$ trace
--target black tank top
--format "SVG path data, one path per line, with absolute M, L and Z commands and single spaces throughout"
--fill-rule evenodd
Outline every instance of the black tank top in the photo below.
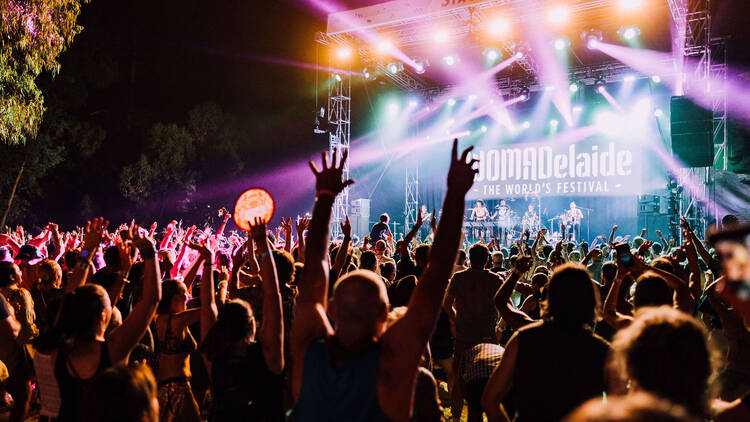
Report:
M 112 366 L 108 350 L 107 342 L 106 341 L 101 344 L 100 351 L 99 364 L 94 375 L 91 378 L 85 379 L 80 378 L 76 373 L 72 365 L 68 365 L 69 359 L 69 354 L 60 351 L 57 355 L 54 372 L 59 386 L 61 403 L 61 407 L 58 417 L 58 421 L 80 421 L 87 420 L 86 409 L 91 408 L 91 403 L 86 403 L 86 400 L 90 400 L 93 395 L 93 387 L 96 376 Z
M 526 326 L 518 331 L 518 356 L 513 376 L 512 391 L 516 403 L 517 415 L 516 421 L 552 421 L 561 420 L 567 414 L 588 399 L 601 396 L 606 387 L 605 376 L 605 364 L 610 347 L 606 341 L 582 327 L 569 327 L 548 321 L 541 321 Z
M 213 404 L 210 421 L 214 422 L 243 420 L 264 422 L 284 420 L 282 401 L 282 391 L 283 381 L 282 376 L 272 373 L 267 367 L 260 342 L 249 343 L 245 356 L 240 357 L 227 355 L 219 356 L 213 360 L 211 368 L 211 389 L 213 396 Z

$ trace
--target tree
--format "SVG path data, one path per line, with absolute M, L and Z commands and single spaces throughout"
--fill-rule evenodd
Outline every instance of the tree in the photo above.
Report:
M 44 97 L 35 79 L 43 72 L 49 72 L 54 75 L 58 73 L 60 68 L 58 57 L 72 42 L 74 38 L 83 28 L 75 23 L 81 10 L 81 5 L 89 0 L 0 0 L 0 142 L 7 144 L 23 144 L 36 136 L 45 110 Z

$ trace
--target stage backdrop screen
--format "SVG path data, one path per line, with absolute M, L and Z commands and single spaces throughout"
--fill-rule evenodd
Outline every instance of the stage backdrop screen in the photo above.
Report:
M 479 172 L 475 178 L 475 182 L 468 195 L 469 199 L 523 197 L 531 195 L 548 196 L 619 196 L 636 195 L 644 193 L 644 164 L 649 161 L 639 144 L 597 138 L 563 145 L 552 142 L 508 144 L 491 146 L 486 144 L 478 147 L 473 154 L 479 161 Z

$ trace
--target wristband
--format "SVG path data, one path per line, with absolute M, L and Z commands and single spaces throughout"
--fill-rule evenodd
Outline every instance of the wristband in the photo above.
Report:
M 142 250 L 140 251 L 141 257 L 145 260 L 154 259 L 156 254 L 153 248 L 147 248 L 149 249 Z
M 337 195 L 336 193 L 330 190 L 325 189 L 317 190 L 316 197 L 327 196 L 329 196 L 334 199 Z

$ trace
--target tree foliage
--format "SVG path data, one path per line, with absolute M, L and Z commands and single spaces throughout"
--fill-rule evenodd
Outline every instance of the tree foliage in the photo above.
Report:
M 43 72 L 58 73 L 60 68 L 58 57 L 72 42 L 74 38 L 83 28 L 76 23 L 82 4 L 89 0 L 0 0 L 0 141 L 7 144 L 22 144 L 36 136 L 45 110 L 43 94 L 37 84 L 37 77 Z
M 187 125 L 157 123 L 150 129 L 144 151 L 136 161 L 124 167 L 120 175 L 120 190 L 123 196 L 141 207 L 147 207 L 168 197 L 185 211 L 191 209 L 192 197 L 198 187 L 199 181 L 209 184 L 212 179 L 235 175 L 244 167 L 237 150 L 237 144 L 245 139 L 245 133 L 232 115 L 225 115 L 217 104 L 208 102 L 198 105 L 189 112 Z

